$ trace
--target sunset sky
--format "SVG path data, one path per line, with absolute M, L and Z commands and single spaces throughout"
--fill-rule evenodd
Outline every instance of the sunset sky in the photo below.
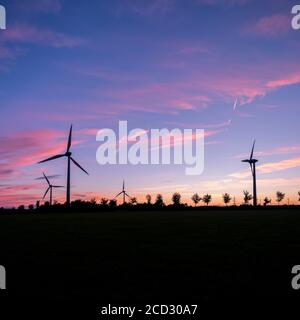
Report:
M 229 191 L 240 203 L 243 190 L 253 191 L 249 167 L 240 161 L 249 155 L 253 141 L 257 140 L 256 156 L 258 160 L 258 200 L 268 196 L 275 202 L 275 193 L 279 190 L 286 193 L 286 201 L 298 202 L 297 193 L 300 189 L 300 150 L 299 133 L 300 73 L 300 32 L 291 28 L 291 9 L 298 1 L 276 0 L 92 0 L 88 1 L 66 0 L 0 0 L 7 10 L 7 30 L 0 30 L 0 206 L 8 207 L 34 203 L 42 197 L 47 183 L 39 178 L 43 171 L 51 177 L 54 184 L 66 184 L 66 160 L 62 159 L 40 165 L 35 164 L 49 156 L 65 151 L 69 126 L 74 125 L 74 143 L 72 150 L 75 158 L 91 175 L 87 176 L 76 167 L 72 167 L 72 197 L 88 200 L 94 197 L 114 197 L 122 188 L 122 179 L 126 180 L 127 193 L 143 202 L 146 194 L 162 193 L 168 203 L 173 192 L 180 192 L 186 203 L 195 192 L 212 194 L 214 204 L 221 203 L 221 194 Z M 99 144 L 96 140 L 96 132 L 102 128 L 117 129 L 119 120 L 128 120 L 129 129 L 174 128 L 205 129 L 205 170 L 201 176 L 185 176 L 184 165 L 130 165 L 100 166 L 96 161 L 96 152 Z M 63 189 L 54 191 L 54 198 L 64 202 L 65 193 Z

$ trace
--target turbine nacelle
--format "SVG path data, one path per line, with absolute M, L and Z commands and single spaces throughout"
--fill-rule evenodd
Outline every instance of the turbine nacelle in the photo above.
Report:
M 256 163 L 259 161 L 257 159 L 253 159 L 251 160 L 242 160 L 242 162 L 251 164 Z

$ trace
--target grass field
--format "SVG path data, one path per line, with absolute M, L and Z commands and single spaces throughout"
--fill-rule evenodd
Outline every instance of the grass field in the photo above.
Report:
M 239 210 L 235 211 L 223 209 L 164 212 L 123 212 L 58 214 L 4 215 L 0 216 L 0 264 L 7 268 L 7 293 L 17 298 L 22 296 L 45 299 L 59 299 L 72 298 L 117 301 L 146 302 L 151 301 L 212 301 L 224 297 L 231 299 L 247 299 L 250 295 L 260 299 L 288 297 L 295 295 L 295 291 L 291 289 L 291 267 L 300 263 L 300 213 L 294 209 L 277 209 L 272 210 Z

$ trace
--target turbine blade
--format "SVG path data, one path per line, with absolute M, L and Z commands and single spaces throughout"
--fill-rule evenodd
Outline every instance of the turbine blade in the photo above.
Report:
M 87 171 L 84 169 L 71 157 L 72 162 L 84 172 L 88 175 L 89 175 Z
M 68 153 L 72 144 L 72 125 L 71 124 L 68 140 L 67 151 Z
M 116 198 L 122 194 L 124 192 L 121 192 L 114 197 Z
M 57 155 L 46 159 L 42 161 L 38 162 L 39 164 L 42 163 L 56 159 L 66 156 L 63 154 L 59 154 L 61 155 Z
M 251 161 L 253 159 L 253 155 L 256 141 L 254 139 L 254 141 L 251 153 L 250 158 Z
M 50 186 L 50 182 L 48 178 L 47 177 L 43 171 L 44 178 L 46 179 L 46 180 L 49 186 Z
M 250 164 L 251 171 L 252 173 L 252 177 L 253 175 L 254 172 L 253 171 L 253 166 L 251 162 Z
M 54 188 L 64 188 L 64 186 L 51 186 Z
M 125 188 L 125 181 L 123 179 L 123 185 L 122 189 L 124 192 Z
M 132 198 L 126 193 L 125 191 L 125 195 L 129 198 Z
M 44 200 L 51 187 L 49 186 L 45 193 L 43 197 Z
M 251 162 L 248 160 L 243 160 L 240 162 L 249 163 Z

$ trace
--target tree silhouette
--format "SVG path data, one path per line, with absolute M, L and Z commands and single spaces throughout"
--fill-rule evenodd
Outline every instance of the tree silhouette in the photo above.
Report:
M 94 207 L 97 205 L 97 202 L 95 197 L 93 197 L 90 201 L 91 206 Z
M 136 197 L 132 197 L 131 199 L 130 197 L 130 204 L 132 205 L 136 205 L 137 204 L 137 200 Z
M 222 195 L 223 199 L 223 200 L 226 206 L 229 204 L 232 199 L 230 195 L 231 194 L 226 193 Z
M 163 206 L 165 205 L 163 200 L 163 196 L 161 194 L 157 194 L 156 200 L 155 203 L 156 206 Z
M 100 203 L 102 206 L 107 206 L 109 202 L 110 201 L 106 198 L 101 198 Z
M 172 197 L 172 201 L 174 206 L 179 206 L 180 204 L 181 199 L 181 195 L 178 193 L 174 193 Z
M 202 199 L 196 192 L 191 198 L 191 199 L 194 203 L 196 208 L 197 205 Z
M 203 199 L 203 201 L 208 207 L 209 204 L 212 200 L 212 196 L 208 194 L 204 195 L 202 201 Z
M 279 207 L 280 202 L 285 198 L 285 194 L 279 191 L 277 191 L 276 194 L 276 200 L 278 204 Z
M 115 207 L 117 206 L 117 201 L 114 199 L 113 199 L 109 201 L 109 206 L 114 208 Z
M 266 206 L 272 202 L 272 200 L 270 198 L 266 197 L 264 199 L 264 206 Z
M 244 197 L 244 203 L 247 204 L 253 199 L 253 196 L 246 190 L 243 191 Z
M 146 196 L 146 200 L 148 205 L 151 205 L 152 198 L 150 194 L 147 194 Z

